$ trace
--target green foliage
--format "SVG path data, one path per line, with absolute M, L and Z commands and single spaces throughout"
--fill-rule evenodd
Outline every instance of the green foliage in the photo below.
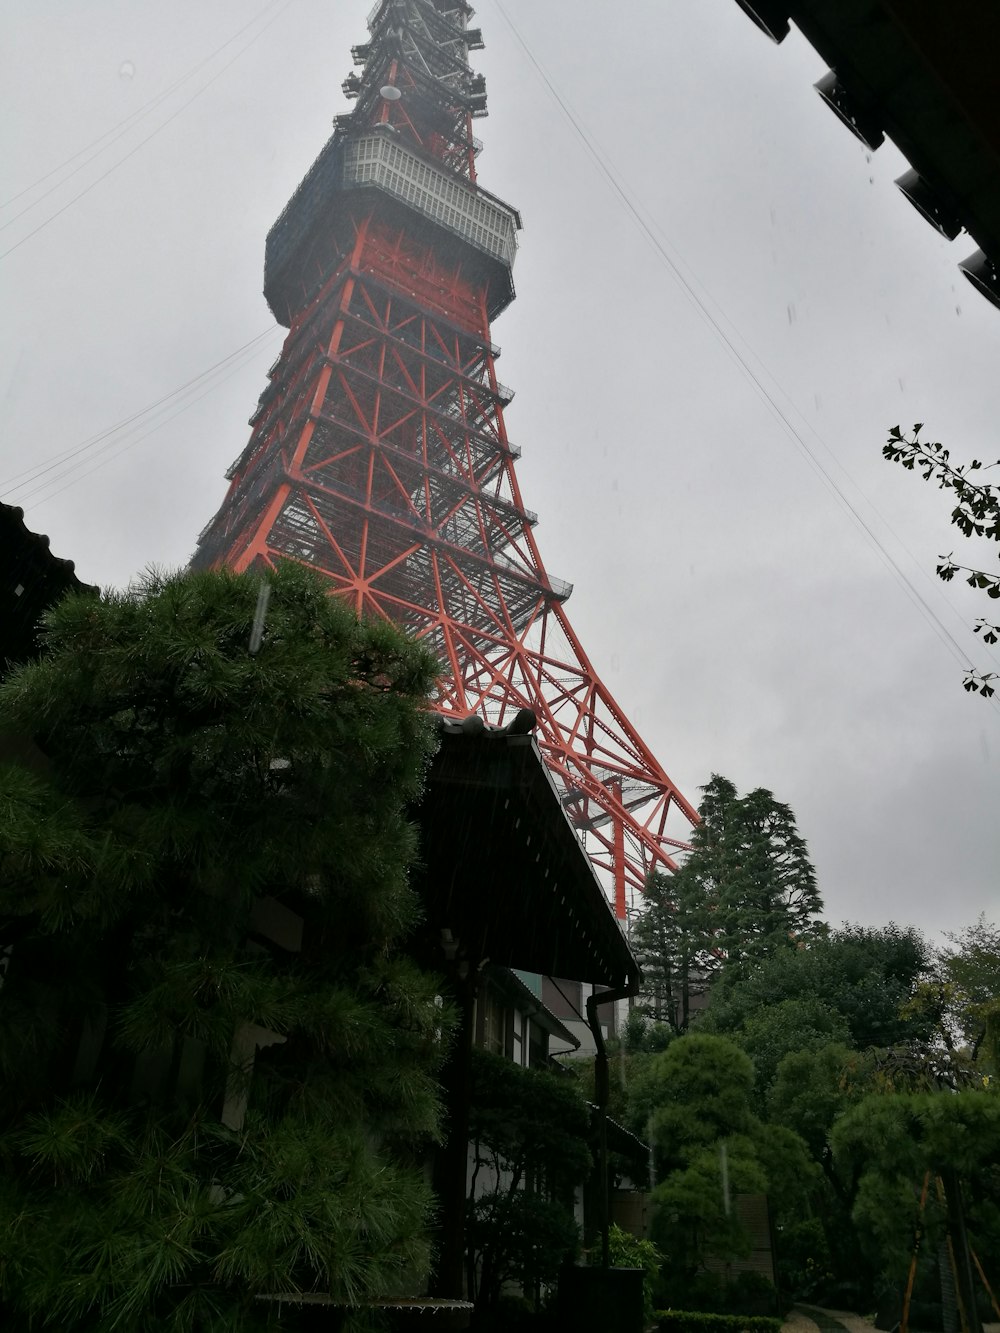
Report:
M 651 1058 L 633 1085 L 632 1108 L 635 1132 L 646 1130 L 659 1151 L 663 1168 L 686 1163 L 692 1153 L 729 1135 L 746 1133 L 751 1124 L 750 1098 L 754 1075 L 750 1059 L 726 1038 L 695 1033 L 675 1041 L 662 1053 Z
M 471 1052 L 470 1129 L 475 1164 L 470 1183 L 468 1244 L 470 1253 L 470 1290 L 475 1292 L 477 1309 L 497 1304 L 506 1281 L 516 1281 L 528 1286 L 555 1281 L 560 1265 L 575 1253 L 580 1240 L 573 1212 L 573 1190 L 589 1175 L 592 1165 L 589 1109 L 574 1082 L 544 1069 L 523 1068 L 500 1056 L 476 1048 Z
M 590 1110 L 574 1081 L 543 1068 L 524 1068 L 507 1059 L 477 1047 L 471 1052 L 470 1117 L 470 1137 L 480 1158 L 509 1172 L 543 1178 L 547 1186 L 561 1195 L 571 1191 L 589 1175 L 592 1162 L 589 1144 Z
M 763 788 L 740 796 L 730 780 L 715 774 L 702 790 L 701 822 L 692 837 L 694 850 L 682 868 L 671 876 L 653 875 L 647 885 L 643 911 L 633 927 L 632 941 L 643 963 L 645 980 L 643 1004 L 646 1013 L 678 1034 L 686 1033 L 696 1012 L 695 1002 L 720 974 L 734 977 L 775 952 L 781 953 L 824 935 L 826 927 L 815 919 L 822 905 L 805 842 L 798 833 L 793 812 Z
M 898 425 L 891 428 L 882 452 L 886 459 L 920 475 L 925 482 L 934 480 L 940 489 L 951 491 L 957 501 L 950 520 L 965 537 L 1000 542 L 1000 486 L 984 482 L 972 475 L 1000 466 L 1000 460 L 986 465 L 974 458 L 965 466 L 951 462 L 950 451 L 939 442 L 930 442 L 919 439 L 922 423 L 916 423 L 910 438 L 902 433 Z M 943 581 L 950 582 L 959 573 L 964 574 L 968 584 L 995 600 L 1000 598 L 1000 576 L 984 569 L 958 563 L 951 553 L 939 557 L 936 573 Z M 964 688 L 988 698 L 994 694 L 995 688 L 990 682 L 997 678 L 994 672 L 981 673 L 971 668 L 965 674 Z M 974 632 L 982 634 L 985 643 L 994 645 L 1000 636 L 1000 626 L 981 617 L 974 625 Z
M 658 1178 L 654 1235 L 669 1259 L 669 1275 L 677 1283 L 688 1283 L 708 1258 L 735 1259 L 748 1255 L 750 1242 L 733 1203 L 737 1195 L 768 1193 L 776 1220 L 793 1219 L 808 1209 L 810 1192 L 818 1174 L 804 1142 L 791 1130 L 762 1123 L 752 1110 L 754 1071 L 750 1059 L 729 1039 L 695 1032 L 674 1041 L 664 1053 L 649 1058 L 632 1086 L 632 1111 L 638 1123 L 645 1123 L 656 1150 Z
M 781 1059 L 767 1098 L 767 1113 L 770 1120 L 795 1131 L 807 1145 L 814 1160 L 823 1159 L 832 1125 L 852 1099 L 863 1095 L 861 1090 L 852 1091 L 851 1070 L 856 1057 L 845 1044 L 832 1043 L 789 1052 Z
M 848 1110 L 834 1125 L 831 1137 L 835 1161 L 840 1174 L 854 1182 L 852 1220 L 864 1242 L 879 1257 L 885 1272 L 905 1272 L 917 1222 L 919 1185 L 928 1172 L 931 1180 L 942 1178 L 965 1192 L 966 1223 L 974 1246 L 983 1254 L 1000 1253 L 1000 1096 L 996 1091 L 980 1090 L 869 1095 Z M 932 1191 L 925 1213 L 925 1225 L 943 1233 L 945 1201 Z
M 808 1216 L 783 1226 L 776 1234 L 777 1265 L 779 1286 L 799 1300 L 821 1301 L 834 1284 L 833 1260 L 825 1231 L 818 1217 Z
M 663 1310 L 656 1312 L 657 1326 L 661 1333 L 781 1333 L 782 1319 L 758 1315 L 754 1316 L 725 1314 L 698 1311 Z
M 682 1034 L 688 1030 L 692 1015 L 692 999 L 703 992 L 721 963 L 714 942 L 718 925 L 705 868 L 693 859 L 673 875 L 654 874 L 647 883 L 643 899 L 643 909 L 632 929 L 631 942 L 643 966 L 643 1013 L 672 1034 Z
M 931 951 L 917 930 L 891 925 L 878 929 L 849 925 L 813 942 L 808 948 L 792 950 L 763 960 L 739 977 L 724 976 L 714 991 L 704 1022 L 706 1030 L 737 1035 L 759 1012 L 788 1000 L 800 1001 L 805 997 L 846 1024 L 850 1044 L 859 1049 L 893 1045 L 927 1037 L 932 1025 L 921 1015 L 902 1016 L 900 1012 L 932 965 Z
M 255 1296 L 279 1290 L 323 1290 L 349 1306 L 390 1291 L 427 1265 L 430 1199 L 417 1158 L 440 1125 L 436 1068 L 444 1052 L 436 985 L 398 952 L 419 911 L 406 875 L 417 846 L 405 809 L 418 794 L 435 739 L 425 706 L 435 662 L 388 624 L 359 622 L 310 572 L 289 564 L 268 575 L 271 594 L 260 651 L 248 650 L 260 580 L 228 573 L 149 577 L 127 593 L 68 598 L 47 617 L 45 656 L 0 686 L 0 726 L 33 738 L 48 760 L 40 777 L 16 766 L 0 769 L 0 918 L 14 946 L 0 1010 L 0 1298 L 15 1323 L 45 1329 L 210 1330 L 264 1328 L 271 1319 Z M 302 949 L 276 944 L 256 914 L 270 902 L 303 920 Z
M 742 1317 L 769 1316 L 781 1313 L 783 1307 L 776 1288 L 764 1275 L 753 1271 L 741 1271 L 730 1276 L 705 1269 L 695 1274 L 678 1277 L 666 1273 L 658 1288 L 657 1299 L 662 1307 L 720 1315 L 737 1315 Z
M 634 1008 L 629 1011 L 622 1037 L 622 1045 L 625 1051 L 630 1054 L 644 1053 L 649 1054 L 659 1053 L 666 1049 L 677 1034 L 671 1025 L 665 1022 L 651 1020 L 640 1008 Z
M 750 1137 L 756 1159 L 764 1173 L 771 1212 L 777 1220 L 798 1218 L 809 1213 L 811 1195 L 819 1182 L 820 1172 L 810 1155 L 807 1144 L 801 1136 L 789 1127 L 758 1121 L 751 1131 Z
M 574 1259 L 579 1247 L 579 1232 L 571 1209 L 565 1202 L 545 1197 L 523 1189 L 491 1190 L 471 1204 L 467 1232 L 467 1245 L 479 1264 L 478 1282 L 474 1292 L 478 1309 L 489 1308 L 501 1300 L 503 1283 L 515 1282 L 530 1290 L 537 1283 L 548 1285 L 554 1283 L 562 1266 Z
M 940 959 L 940 969 L 946 989 L 946 1010 L 943 1021 L 956 1029 L 965 1045 L 970 1060 L 981 1073 L 991 1078 L 1000 1076 L 1000 928 L 987 920 L 984 914 L 962 933 L 947 936 L 953 948 L 943 950 Z
M 710 1257 L 725 1260 L 745 1259 L 750 1254 L 751 1242 L 733 1206 L 734 1195 L 764 1193 L 767 1189 L 767 1177 L 749 1139 L 735 1136 L 691 1153 L 685 1167 L 669 1172 L 653 1193 L 657 1208 L 654 1220 L 654 1237 L 670 1259 L 670 1270 L 688 1280 Z
M 952 1094 L 927 1093 L 868 1096 L 842 1116 L 834 1127 L 832 1142 L 837 1164 L 845 1171 L 877 1168 L 881 1174 L 915 1180 L 928 1170 L 937 1174 L 949 1168 L 969 1177 L 1000 1158 L 1000 1095 L 986 1090 L 970 1090 Z
M 814 870 L 790 807 L 777 801 L 769 790 L 758 788 L 740 797 L 733 783 L 715 774 L 703 790 L 700 812 L 703 820 L 692 837 L 696 849 L 688 864 L 701 867 L 709 885 L 714 922 L 713 943 L 724 954 L 730 974 L 787 947 L 799 947 L 824 935 L 827 927 L 815 919 L 822 907 Z
M 609 1229 L 609 1262 L 612 1267 L 643 1269 L 644 1324 L 648 1325 L 654 1317 L 653 1302 L 654 1293 L 664 1256 L 652 1241 L 638 1238 L 613 1223 Z M 592 1262 L 599 1262 L 595 1253 L 591 1255 Z
M 774 1080 L 781 1062 L 786 1055 L 801 1052 L 851 1040 L 846 1019 L 813 996 L 781 1000 L 750 1012 L 734 1035 L 740 1046 L 751 1058 L 754 1064 L 756 1096 L 761 1107 Z

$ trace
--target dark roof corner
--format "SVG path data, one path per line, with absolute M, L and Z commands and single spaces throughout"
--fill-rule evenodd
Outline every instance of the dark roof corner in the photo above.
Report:
M 0 569 L 0 677 L 11 668 L 35 656 L 39 652 L 38 629 L 41 615 L 70 591 L 98 594 L 100 589 L 79 581 L 72 560 L 59 558 L 51 553 L 49 536 L 32 532 L 24 523 L 24 511 L 19 507 L 0 503 L 0 550 L 3 554 Z

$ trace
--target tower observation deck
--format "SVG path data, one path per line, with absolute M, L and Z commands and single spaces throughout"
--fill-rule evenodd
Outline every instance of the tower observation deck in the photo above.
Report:
M 485 80 L 469 67 L 469 52 L 483 46 L 466 0 L 380 0 L 368 17 L 369 41 L 352 48 L 356 69 L 342 85 L 355 107 L 335 120 L 335 131 L 267 236 L 264 295 L 288 335 L 252 417 L 250 441 L 229 472 L 229 493 L 200 537 L 193 566 L 266 569 L 282 558 L 314 566 L 362 615 L 387 616 L 430 644 L 443 665 L 434 705 L 440 712 L 505 725 L 524 707 L 537 715 L 537 739 L 565 806 L 623 917 L 628 897 L 655 867 L 669 868 L 697 817 L 596 674 L 565 614 L 570 585 L 547 574 L 535 542 L 536 515 L 524 506 L 515 471 L 519 450 L 508 440 L 503 411 L 514 395 L 497 378 L 491 323 L 514 298 L 512 272 L 521 222 L 517 211 L 479 186 L 474 121 L 486 114 Z

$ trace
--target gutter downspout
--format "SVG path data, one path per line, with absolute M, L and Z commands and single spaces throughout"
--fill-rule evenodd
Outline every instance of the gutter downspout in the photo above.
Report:
M 599 1140 L 598 1162 L 599 1180 L 598 1208 L 601 1226 L 602 1248 L 601 1268 L 606 1271 L 609 1267 L 609 1206 L 607 1128 L 607 1109 L 610 1088 L 608 1059 L 597 1011 L 598 1005 L 638 995 L 642 976 L 637 972 L 622 986 L 591 994 L 585 1003 L 587 1021 L 595 1041 L 595 1100 L 598 1108 Z

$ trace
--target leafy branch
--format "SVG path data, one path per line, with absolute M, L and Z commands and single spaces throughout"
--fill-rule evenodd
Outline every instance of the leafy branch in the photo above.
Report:
M 891 428 L 882 452 L 886 459 L 920 475 L 925 482 L 934 480 L 940 489 L 952 491 L 957 501 L 950 520 L 966 538 L 978 537 L 1000 543 L 1000 486 L 972 476 L 1000 466 L 1000 459 L 986 464 L 976 458 L 965 464 L 953 463 L 948 449 L 939 443 L 919 439 L 922 423 L 915 423 L 910 437 L 903 433 L 898 425 Z M 966 583 L 994 600 L 1000 599 L 1000 575 L 958 562 L 950 554 L 939 556 L 936 574 L 945 582 L 951 582 L 957 574 L 964 574 Z M 996 672 L 980 672 L 970 667 L 966 672 L 963 684 L 966 691 L 989 697 L 995 693 Z M 974 633 L 982 635 L 984 644 L 995 645 L 1000 637 L 1000 625 L 980 616 L 974 627 Z

